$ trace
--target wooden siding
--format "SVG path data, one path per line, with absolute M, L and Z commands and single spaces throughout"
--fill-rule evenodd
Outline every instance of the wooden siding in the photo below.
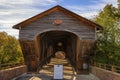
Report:
M 86 69 L 84 72 L 82 65 L 83 67 L 83 63 L 87 63 L 89 67 L 89 64 L 91 64 L 91 59 L 90 55 L 94 53 L 94 49 L 93 51 L 94 48 L 95 40 L 80 40 L 80 42 L 78 42 L 79 47 L 77 47 L 79 51 L 79 53 L 77 53 L 77 67 L 78 71 L 77 69 L 78 72 L 76 73 L 81 74 L 86 73 Z M 87 72 L 89 72 L 88 70 Z M 88 69 L 89 71 L 89 68 Z
M 56 11 L 51 13 L 50 14 L 43 17 L 29 24 L 21 29 L 20 32 L 19 38 L 22 40 L 31 40 L 35 39 L 36 34 L 43 33 L 41 32 L 47 31 L 54 30 L 69 31 L 76 34 L 76 35 L 82 39 L 95 39 L 95 29 L 94 31 L 93 27 L 89 26 L 88 25 L 81 22 L 75 18 L 70 16 L 70 15 L 64 13 L 60 11 Z M 62 20 L 62 24 L 58 25 L 56 25 L 53 23 L 55 19 L 59 19 Z
M 22 41 L 24 40 L 20 40 L 20 42 L 22 49 L 23 54 L 25 62 L 25 63 L 27 66 L 27 70 L 30 72 L 37 71 L 38 64 L 39 60 L 39 57 L 36 53 L 35 45 L 34 41 L 30 40 L 32 41 L 28 40 L 30 41 L 26 40 Z
M 28 68 L 28 72 L 37 72 L 39 66 L 40 69 L 41 67 L 49 62 L 51 57 L 53 57 L 55 52 L 58 50 L 56 46 L 56 45 L 59 41 L 63 41 L 61 42 L 66 44 L 64 44 L 63 52 L 64 50 L 66 52 L 66 56 L 70 61 L 72 65 L 73 65 L 77 72 L 77 73 L 81 72 L 79 73 L 83 72 L 83 68 L 82 66 L 84 62 L 88 63 L 89 65 L 90 61 L 90 54 L 92 54 L 93 48 L 95 41 L 96 28 L 92 27 L 86 23 L 86 24 L 74 17 L 73 17 L 69 14 L 67 14 L 61 11 L 58 10 L 44 16 L 37 20 L 30 23 L 24 27 L 23 26 L 20 30 L 19 36 L 20 42 L 22 49 L 25 61 L 26 64 Z M 62 24 L 58 25 L 54 24 L 54 20 L 55 20 L 58 19 L 62 20 Z

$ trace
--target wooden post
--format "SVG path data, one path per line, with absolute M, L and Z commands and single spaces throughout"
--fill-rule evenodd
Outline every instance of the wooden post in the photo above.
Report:
M 99 62 L 98 67 L 102 68 L 101 67 L 101 64 Z
M 112 67 L 111 70 L 113 72 L 115 72 L 115 70 L 114 66 L 110 66 Z
M 104 69 L 106 69 L 106 64 L 104 64 Z
M 96 63 L 95 61 L 93 66 L 97 67 L 96 66 Z
M 0 71 L 1 69 L 1 62 L 0 64 Z

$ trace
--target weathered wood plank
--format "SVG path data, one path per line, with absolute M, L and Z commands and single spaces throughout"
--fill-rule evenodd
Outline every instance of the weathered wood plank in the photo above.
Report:
M 24 27 L 20 30 L 20 34 L 19 36 L 22 49 L 26 64 L 27 64 L 29 72 L 30 71 L 36 71 L 38 68 L 38 66 L 42 66 L 46 64 L 50 61 L 50 59 L 54 54 L 56 51 L 61 50 L 65 51 L 66 53 L 67 58 L 69 58 L 71 63 L 77 71 L 78 70 L 82 70 L 83 68 L 83 63 L 89 63 L 89 54 L 91 54 L 95 40 L 95 29 L 93 29 L 93 27 L 88 26 L 87 22 L 86 24 L 77 20 L 77 19 L 73 17 L 68 14 L 64 14 L 64 13 L 59 11 L 55 11 L 35 21 L 30 23 Z M 56 45 L 58 41 L 62 41 L 64 42 L 65 50 L 64 48 L 60 49 L 55 47 L 57 47 Z M 54 20 L 55 20 L 58 19 L 62 20 L 62 23 L 59 25 L 54 24 Z
M 77 19 L 63 13 L 64 12 L 57 11 L 56 12 L 52 12 L 51 14 L 45 16 L 40 19 L 36 20 L 37 21 L 32 22 L 24 27 L 20 30 L 20 39 L 27 39 L 25 40 L 29 39 L 27 40 L 33 39 L 36 35 L 37 34 L 38 34 L 43 31 L 49 29 L 57 30 L 61 30 L 65 31 L 63 30 L 68 30 L 79 35 L 82 39 L 82 37 L 85 39 L 94 39 L 95 35 L 95 33 L 94 29 L 93 29 L 89 26 L 88 25 L 81 22 L 77 20 Z M 56 25 L 53 23 L 55 19 L 60 19 L 62 20 L 62 24 L 60 25 Z M 89 36 L 86 36 L 87 35 Z
M 38 61 L 39 58 L 37 57 L 39 57 L 36 53 L 35 49 L 35 45 L 34 41 L 30 40 L 32 41 L 29 40 L 28 42 L 28 40 L 24 41 L 25 40 L 20 40 L 20 42 L 23 54 L 25 62 L 25 63 L 27 66 L 27 71 L 32 72 L 36 72 L 37 70 L 39 59 Z

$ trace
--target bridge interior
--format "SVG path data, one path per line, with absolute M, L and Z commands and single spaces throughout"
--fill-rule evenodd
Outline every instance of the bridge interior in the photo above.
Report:
M 59 51 L 61 51 L 65 52 L 65 58 L 69 59 L 74 68 L 76 69 L 76 66 L 77 62 L 76 64 L 77 56 L 77 42 L 79 39 L 76 35 L 70 32 L 64 31 L 47 31 L 49 32 L 45 32 L 41 34 L 38 36 L 37 37 L 36 41 L 38 45 L 37 46 L 38 51 L 40 59 L 39 61 L 40 61 L 39 67 L 40 65 L 41 67 L 47 63 L 49 63 L 51 58 L 51 57 L 55 57 L 55 53 Z

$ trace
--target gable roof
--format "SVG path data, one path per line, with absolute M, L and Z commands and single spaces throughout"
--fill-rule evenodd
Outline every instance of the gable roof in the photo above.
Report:
M 13 28 L 18 29 L 20 29 L 31 22 L 35 21 L 35 20 L 39 19 L 44 16 L 53 12 L 57 10 L 59 10 L 72 16 L 76 18 L 84 23 L 89 25 L 93 27 L 96 27 L 97 29 L 98 30 L 103 29 L 102 26 L 99 25 L 81 16 L 77 14 L 62 7 L 58 5 L 56 6 L 41 13 L 26 20 L 13 26 Z

